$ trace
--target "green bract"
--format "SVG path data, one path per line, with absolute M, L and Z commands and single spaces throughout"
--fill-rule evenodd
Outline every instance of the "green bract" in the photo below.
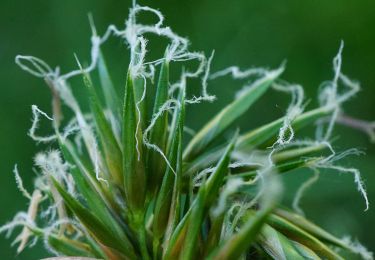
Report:
M 334 60 L 334 79 L 322 87 L 319 107 L 304 112 L 303 87 L 286 83 L 280 79 L 285 66 L 272 70 L 258 68 L 241 71 L 238 67 L 231 67 L 215 73 L 210 72 L 211 59 L 201 53 L 188 51 L 188 40 L 179 36 L 163 24 L 163 17 L 159 11 L 134 4 L 124 29 L 110 25 L 102 37 L 93 28 L 91 62 L 88 67 L 82 67 L 77 59 L 78 69 L 63 75 L 39 59 L 29 56 L 17 56 L 16 61 L 23 69 L 45 80 L 53 92 L 54 101 L 52 118 L 33 105 L 34 120 L 29 135 L 38 142 L 54 142 L 56 149 L 38 154 L 34 159 L 38 172 L 32 196 L 24 188 L 16 167 L 15 174 L 19 188 L 30 201 L 29 211 L 17 214 L 14 220 L 0 228 L 0 232 L 10 231 L 19 226 L 24 227 L 17 239 L 19 253 L 33 237 L 44 240 L 47 249 L 53 254 L 67 256 L 79 256 L 106 259 L 341 259 L 340 253 L 345 251 L 359 254 L 362 258 L 371 259 L 372 255 L 361 246 L 337 238 L 291 210 L 280 205 L 283 188 L 278 175 L 303 167 L 314 169 L 314 178 L 302 185 L 297 199 L 317 177 L 321 168 L 330 169 L 352 174 L 368 206 L 367 196 L 358 171 L 337 165 L 336 160 L 359 151 L 351 149 L 337 154 L 330 144 L 334 123 L 341 117 L 341 105 L 358 91 L 359 86 L 341 72 L 341 48 Z M 229 74 L 235 79 L 246 79 L 246 84 L 233 101 L 210 119 L 187 143 L 185 118 L 189 118 L 189 106 L 200 102 L 213 101 L 215 97 L 207 93 L 207 84 Z M 290 94 L 292 99 L 284 117 L 254 129 L 243 131 L 237 130 L 236 121 L 247 113 L 255 102 L 272 89 Z M 111 79 L 110 61 L 105 62 L 101 47 L 109 37 L 120 37 L 130 50 L 129 68 L 124 69 L 124 97 L 118 97 L 116 86 Z M 149 33 L 169 39 L 164 56 L 154 60 L 148 59 L 147 37 Z M 73 77 L 82 77 L 90 107 L 89 111 L 82 111 L 70 88 L 69 81 Z M 42 138 L 36 134 L 38 123 L 41 118 L 51 120 L 54 135 Z M 160 20 L 155 24 L 143 25 L 136 20 L 139 12 L 149 12 Z M 301 139 L 300 129 L 318 124 L 317 139 Z M 200 96 L 191 96 L 190 85 L 192 78 L 200 79 L 202 90 Z M 61 103 L 73 111 L 74 118 L 69 122 L 62 121 Z M 178 63 L 184 63 L 181 73 L 176 79 L 169 70 L 174 67 L 179 68 Z M 197 61 L 198 67 L 193 69 L 188 61 Z M 298 201 L 294 201 L 295 209 L 299 212 Z

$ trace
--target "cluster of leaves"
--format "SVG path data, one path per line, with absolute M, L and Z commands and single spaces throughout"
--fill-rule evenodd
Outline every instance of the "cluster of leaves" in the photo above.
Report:
M 141 38 L 135 44 L 129 43 L 132 57 L 127 75 L 123 101 L 119 100 L 100 49 L 96 54 L 96 65 L 105 99 L 105 106 L 101 101 L 88 70 L 79 68 L 89 97 L 90 111 L 88 116 L 90 124 L 70 97 L 70 92 L 58 85 L 64 82 L 45 73 L 41 74 L 52 89 L 59 93 L 54 96 L 54 113 L 53 120 L 55 135 L 46 139 L 57 141 L 59 149 L 38 155 L 34 161 L 41 171 L 32 196 L 25 190 L 16 171 L 16 175 L 21 191 L 31 200 L 28 213 L 19 213 L 13 221 L 2 227 L 0 231 L 10 230 L 20 225 L 25 227 L 15 242 L 20 242 L 19 251 L 23 249 L 30 237 L 43 238 L 47 248 L 55 254 L 69 256 L 83 256 L 104 259 L 248 259 L 262 258 L 285 259 L 342 259 L 335 249 L 356 250 L 352 245 L 335 237 L 297 214 L 278 204 L 283 191 L 278 175 L 302 167 L 315 168 L 333 168 L 332 162 L 335 154 L 327 140 L 291 143 L 295 132 L 337 112 L 339 101 L 303 113 L 297 109 L 300 105 L 291 108 L 286 116 L 242 134 L 233 130 L 236 121 L 270 88 L 281 88 L 279 78 L 283 68 L 273 71 L 264 71 L 256 74 L 261 75 L 232 102 L 226 106 L 198 131 L 188 143 L 184 146 L 185 120 L 185 106 L 200 99 L 187 99 L 186 79 L 192 74 L 184 71 L 178 84 L 170 84 L 170 69 L 175 59 L 169 57 L 173 46 L 168 46 L 165 57 L 154 63 L 160 65 L 156 91 L 149 91 L 154 84 L 146 78 L 147 73 L 138 69 L 143 66 L 144 45 Z M 60 109 L 59 104 L 60 97 L 73 109 L 76 117 L 64 133 L 59 132 Z M 37 227 L 38 212 L 43 205 L 50 205 L 39 217 L 43 220 L 50 218 L 52 223 L 46 228 Z M 28 60 L 40 71 L 52 71 L 43 63 L 35 58 Z M 68 138 L 72 133 L 83 139 L 85 150 L 81 146 L 81 142 L 74 142 Z M 203 78 L 207 81 L 210 62 L 206 62 Z M 42 112 L 34 107 L 36 121 Z M 371 258 L 369 254 L 363 249 L 361 256 Z M 36 122 L 30 135 L 35 137 Z M 151 103 L 153 108 L 150 114 L 147 108 Z M 232 135 L 227 142 L 225 134 Z

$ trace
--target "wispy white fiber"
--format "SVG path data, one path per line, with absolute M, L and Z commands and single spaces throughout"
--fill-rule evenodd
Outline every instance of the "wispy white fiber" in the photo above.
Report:
M 214 57 L 214 53 L 213 51 L 211 55 L 208 60 L 203 54 L 199 53 L 195 53 L 196 57 L 196 58 L 199 62 L 199 65 L 196 71 L 193 72 L 183 71 L 181 77 L 180 84 L 180 88 L 185 87 L 187 78 L 197 78 L 201 75 L 203 74 L 201 81 L 202 89 L 201 95 L 199 96 L 194 96 L 185 100 L 186 104 L 194 104 L 199 103 L 205 101 L 211 102 L 215 100 L 216 96 L 209 94 L 207 90 L 208 83 L 208 79 L 210 74 L 210 69 L 213 57 Z
M 32 56 L 17 55 L 15 59 L 16 64 L 22 69 L 33 75 L 37 77 L 43 78 L 47 77 L 48 78 L 53 78 L 58 74 L 59 70 L 57 67 L 55 71 L 52 70 L 52 69 L 47 63 L 40 59 Z M 35 69 L 32 69 L 29 65 L 25 64 L 25 62 L 29 62 L 33 67 Z
M 359 170 L 354 168 L 347 168 L 342 166 L 328 165 L 322 164 L 324 165 L 318 165 L 319 168 L 321 168 L 337 170 L 338 172 L 347 173 L 353 174 L 354 178 L 354 182 L 357 184 L 357 188 L 358 190 L 361 194 L 365 201 L 365 210 L 363 211 L 367 211 L 369 208 L 369 202 L 363 180 L 362 181 L 361 175 Z
M 346 245 L 347 245 L 350 250 L 355 253 L 359 255 L 365 260 L 373 260 L 374 258 L 373 253 L 371 252 L 365 247 L 360 243 L 357 241 L 351 241 L 353 240 L 349 237 L 347 236 L 343 238 L 342 237 L 342 242 Z
M 269 80 L 273 80 L 280 76 L 283 72 L 285 69 L 285 64 L 283 63 L 278 68 L 271 70 L 265 70 L 254 80 L 250 81 L 250 82 L 245 84 L 243 88 L 236 92 L 235 97 L 238 98 L 239 98 L 249 91 L 252 87 L 258 85 L 258 83 Z
M 362 180 L 360 172 L 358 169 L 346 167 L 338 165 L 335 165 L 334 162 L 347 156 L 352 155 L 357 155 L 361 153 L 361 152 L 356 149 L 349 149 L 341 153 L 336 153 L 330 145 L 328 146 L 331 152 L 331 155 L 318 161 L 314 163 L 313 167 L 325 169 L 331 169 L 344 173 L 349 173 L 353 175 L 354 177 L 354 181 L 357 185 L 357 189 L 361 194 L 365 201 L 365 210 L 366 212 L 369 208 L 369 202 L 367 194 L 364 183 Z
M 154 113 L 152 117 L 151 121 L 149 125 L 145 130 L 143 136 L 143 144 L 144 144 L 150 149 L 152 149 L 159 153 L 163 158 L 167 165 L 176 176 L 176 172 L 171 165 L 168 159 L 164 153 L 161 149 L 161 148 L 154 144 L 149 142 L 148 136 L 150 132 L 153 128 L 156 122 L 163 114 L 172 109 L 176 109 L 180 107 L 181 104 L 180 104 L 178 100 L 173 99 L 169 99 L 159 108 L 158 112 Z
M 7 232 L 7 237 L 10 236 L 16 227 L 23 227 L 21 232 L 15 239 L 12 243 L 12 245 L 19 243 L 17 250 L 18 254 L 26 247 L 28 240 L 32 233 L 32 231 L 37 229 L 35 222 L 36 217 L 39 204 L 42 198 L 40 191 L 35 190 L 32 195 L 30 201 L 28 212 L 19 212 L 13 219 L 13 220 L 0 227 L 0 233 Z
M 221 77 L 228 75 L 230 75 L 235 79 L 243 79 L 248 78 L 252 76 L 263 76 L 270 70 L 263 68 L 253 68 L 247 69 L 242 71 L 239 67 L 235 66 L 232 66 L 216 72 L 210 75 L 210 79 L 212 80 Z
M 304 92 L 302 86 L 294 84 L 295 85 L 283 84 L 273 84 L 273 88 L 279 91 L 290 93 L 291 97 L 291 101 L 288 107 L 286 114 L 284 118 L 283 124 L 279 131 L 278 137 L 274 145 L 276 144 L 280 145 L 284 145 L 289 143 L 293 140 L 294 136 L 294 131 L 292 125 L 293 120 L 303 112 L 303 106 Z
M 48 176 L 52 176 L 59 181 L 63 181 L 67 187 L 67 191 L 74 196 L 75 192 L 75 185 L 73 181 L 69 176 L 68 172 L 69 168 L 69 165 L 63 162 L 61 156 L 60 152 L 56 150 L 52 150 L 45 153 L 38 153 L 35 157 L 34 161 L 36 166 L 40 168 L 44 174 Z
M 13 171 L 14 172 L 15 178 L 17 185 L 18 189 L 21 191 L 22 195 L 30 200 L 31 200 L 31 196 L 29 192 L 24 188 L 22 179 L 19 174 L 18 169 L 16 164 Z
M 9 222 L 0 227 L 0 233 L 7 232 L 7 237 L 9 237 L 16 227 L 22 226 L 26 226 L 32 229 L 36 226 L 35 225 L 34 221 L 32 221 L 26 212 L 20 212 L 16 214 L 12 221 Z
M 44 228 L 43 231 L 43 241 L 44 245 L 47 250 L 48 251 L 54 255 L 58 256 L 61 255 L 60 253 L 53 248 L 50 244 L 49 240 L 50 236 L 54 236 L 58 235 L 59 229 L 61 230 L 62 225 L 64 227 L 68 225 L 76 230 L 78 234 L 82 233 L 79 223 L 77 221 L 67 218 L 63 218 L 65 219 L 60 219 L 54 222 L 50 225 Z
M 136 103 L 136 109 L 138 114 L 137 119 L 136 129 L 135 133 L 136 147 L 138 162 L 140 159 L 140 152 L 139 145 L 138 134 L 140 130 L 141 116 L 140 106 L 143 101 L 145 100 L 146 94 L 146 78 L 143 76 L 142 75 L 143 81 L 143 90 L 141 98 Z
M 96 140 L 93 145 L 94 147 L 94 167 L 95 175 L 97 180 L 106 183 L 108 186 L 108 181 L 100 176 L 100 169 L 99 162 L 100 158 L 99 153 L 98 146 L 96 142 Z
M 333 111 L 331 118 L 329 122 L 323 138 L 328 141 L 332 135 L 333 129 L 341 108 L 342 103 L 348 100 L 356 94 L 360 89 L 360 85 L 342 73 L 341 69 L 342 65 L 342 53 L 344 46 L 344 42 L 342 41 L 338 52 L 333 61 L 334 77 L 332 81 L 324 83 L 322 86 L 322 91 L 320 92 L 319 99 L 321 106 Z M 339 83 L 341 83 L 347 90 L 339 94 Z
M 206 67 L 202 80 L 202 97 L 203 99 L 211 102 L 216 99 L 216 97 L 212 95 L 208 94 L 207 90 L 208 80 L 210 73 L 211 65 L 214 55 L 214 51 L 213 51 L 207 62 Z
M 33 116 L 32 125 L 30 129 L 29 130 L 28 135 L 34 140 L 38 142 L 50 142 L 56 140 L 56 135 L 45 136 L 45 137 L 40 136 L 36 135 L 36 130 L 38 129 L 40 120 L 40 115 L 44 116 L 46 118 L 51 121 L 53 121 L 54 120 L 50 117 L 44 112 L 39 109 L 36 105 L 32 105 L 32 110 Z

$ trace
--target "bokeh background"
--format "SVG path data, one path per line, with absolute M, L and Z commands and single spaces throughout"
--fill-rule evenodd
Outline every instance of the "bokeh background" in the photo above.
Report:
M 350 115 L 369 120 L 375 120 L 375 2 L 371 0 L 346 1 L 342 0 L 283 0 L 237 0 L 233 1 L 223 0 L 160 0 L 156 1 L 140 1 L 140 3 L 156 7 L 165 14 L 167 24 L 182 35 L 189 37 L 192 43 L 191 49 L 204 51 L 207 55 L 214 49 L 216 53 L 213 65 L 213 71 L 235 64 L 243 68 L 254 66 L 276 67 L 287 59 L 287 69 L 283 76 L 287 81 L 302 83 L 310 100 L 309 107 L 316 106 L 316 95 L 321 81 L 332 79 L 332 59 L 338 49 L 341 40 L 345 41 L 343 72 L 362 82 L 363 89 L 356 98 L 346 104 L 345 109 Z M 120 26 L 127 16 L 131 1 L 100 0 L 48 0 L 0 0 L 0 209 L 0 224 L 10 220 L 17 211 L 26 207 L 28 203 L 17 190 L 12 170 L 16 162 L 28 189 L 32 188 L 33 172 L 32 158 L 37 151 L 48 147 L 35 144 L 26 134 L 31 124 L 31 105 L 36 104 L 45 111 L 50 112 L 50 95 L 42 80 L 33 77 L 20 70 L 14 63 L 15 54 L 32 54 L 45 60 L 52 66 L 60 65 L 65 71 L 76 67 L 73 54 L 77 53 L 82 60 L 88 61 L 90 29 L 88 23 L 87 14 L 91 12 L 100 33 L 110 22 Z M 349 234 L 363 242 L 370 249 L 375 249 L 375 209 L 371 207 L 364 213 L 365 204 L 356 189 L 351 175 L 330 172 L 325 171 L 317 185 L 312 188 L 302 202 L 309 217 L 338 236 Z M 357 147 L 365 151 L 367 155 L 346 160 L 344 164 L 360 168 L 366 183 L 370 203 L 375 201 L 375 144 L 370 144 L 367 136 L 353 130 L 337 126 L 335 146 L 340 150 L 350 147 Z M 189 107 L 188 124 L 196 130 L 223 104 L 231 99 L 240 85 L 225 79 L 221 84 L 217 80 L 209 86 L 209 91 L 218 96 L 218 102 Z M 288 97 L 270 92 L 240 120 L 241 128 L 250 128 L 279 116 L 285 111 Z M 113 41 L 105 50 L 108 62 L 112 68 L 116 84 L 122 88 L 126 71 L 126 49 L 120 41 Z M 39 242 L 37 246 L 18 255 L 15 247 L 10 247 L 10 240 L 0 235 L 0 259 L 37 259 L 47 255 Z M 309 173 L 304 170 L 284 176 L 287 191 L 285 202 L 289 202 L 297 184 L 308 177 Z M 84 102 L 85 96 L 79 91 L 82 86 L 75 86 L 78 95 Z M 161 47 L 156 45 L 156 49 L 162 53 Z

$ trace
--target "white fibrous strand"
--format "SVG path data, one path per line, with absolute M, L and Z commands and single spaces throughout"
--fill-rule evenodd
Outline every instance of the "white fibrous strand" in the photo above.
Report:
M 55 141 L 57 137 L 54 135 L 46 136 L 44 137 L 36 135 L 36 130 L 38 129 L 41 115 L 51 121 L 53 121 L 54 120 L 50 117 L 44 112 L 39 109 L 36 105 L 32 105 L 32 110 L 33 116 L 32 125 L 30 129 L 29 130 L 29 135 L 34 141 L 39 142 L 43 142 L 47 143 L 48 142 Z
M 288 144 L 293 140 L 294 136 L 294 131 L 292 125 L 293 120 L 303 112 L 303 105 L 304 93 L 303 89 L 300 85 L 284 84 L 274 84 L 273 87 L 275 89 L 282 92 L 290 93 L 291 97 L 291 101 L 287 110 L 287 112 L 284 118 L 283 124 L 279 131 L 277 140 L 274 145 L 277 144 L 282 146 Z
M 22 195 L 30 200 L 31 200 L 31 196 L 29 192 L 25 189 L 23 185 L 23 181 L 19 174 L 18 168 L 16 164 L 13 171 L 15 175 L 15 177 L 16 183 L 19 190 L 22 194 Z
M 359 255 L 365 260 L 373 260 L 374 258 L 373 253 L 371 252 L 365 247 L 360 243 L 357 241 L 351 241 L 353 240 L 349 237 L 347 236 L 343 238 L 342 241 L 351 251 Z
M 352 80 L 344 74 L 342 72 L 342 53 L 344 44 L 342 41 L 338 53 L 335 57 L 333 61 L 334 78 L 330 81 L 322 84 L 320 93 L 319 94 L 319 99 L 321 106 L 333 112 L 330 119 L 326 130 L 323 136 L 318 136 L 318 138 L 321 138 L 327 141 L 331 138 L 334 126 L 340 112 L 342 104 L 354 96 L 360 89 L 359 83 Z M 340 93 L 339 88 L 339 83 L 341 83 L 347 90 Z

